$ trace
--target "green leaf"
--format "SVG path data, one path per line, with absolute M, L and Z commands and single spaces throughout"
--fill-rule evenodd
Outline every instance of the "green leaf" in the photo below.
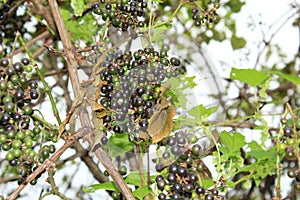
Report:
M 84 1 L 85 0 L 71 0 L 71 2 L 73 5 L 74 12 L 75 16 L 79 17 L 83 15 L 82 14 L 86 7 Z
M 244 136 L 240 133 L 236 132 L 232 133 L 230 133 L 226 131 L 222 131 L 220 134 L 221 143 L 225 146 L 230 150 L 230 155 L 235 155 L 235 152 L 240 150 L 240 148 L 244 146 L 246 144 L 245 140 L 245 136 Z
M 97 190 L 101 189 L 113 191 L 119 191 L 118 187 L 117 187 L 113 181 L 109 182 L 108 182 L 97 184 L 91 185 L 87 187 L 83 186 L 82 185 L 82 190 L 87 193 L 91 193 L 96 191 Z
M 67 29 L 70 36 L 73 41 L 82 39 L 88 43 L 92 43 L 96 30 L 97 32 L 96 27 L 95 22 L 94 24 L 95 18 L 91 15 L 86 15 L 82 18 L 78 19 L 75 20 L 71 19 L 71 14 L 70 9 L 60 8 L 62 15 L 63 19 Z M 88 30 L 90 31 L 85 31 Z
M 214 106 L 209 108 L 204 107 L 202 104 L 199 105 L 192 108 L 188 111 L 189 114 L 194 117 L 198 120 L 203 120 L 203 119 L 208 117 L 215 112 L 218 108 L 218 106 Z
M 240 11 L 242 7 L 245 3 L 246 2 L 242 2 L 238 0 L 229 0 L 231 1 L 227 1 L 229 2 L 225 4 L 228 5 L 230 8 L 232 12 L 236 13 L 240 12 Z
M 293 75 L 285 74 L 281 72 L 277 71 L 270 71 L 264 70 L 263 72 L 267 73 L 268 74 L 274 74 L 282 78 L 286 79 L 286 80 L 291 82 L 295 84 L 295 85 L 299 85 L 300 83 L 300 77 Z
M 162 26 L 161 26 L 154 28 L 152 38 L 151 36 L 151 41 L 156 42 L 160 41 L 164 39 L 165 39 L 166 33 L 167 30 L 171 28 L 171 26 L 169 25 L 164 25 Z
M 201 179 L 202 183 L 202 186 L 205 188 L 209 188 L 214 185 L 214 181 L 211 179 Z
M 187 86 L 188 84 L 189 88 L 193 88 L 197 86 L 197 84 L 194 79 L 197 77 L 195 76 L 187 77 L 186 75 L 185 79 L 187 83 Z
M 246 40 L 242 37 L 237 37 L 236 35 L 232 35 L 231 39 L 231 43 L 233 50 L 239 49 L 245 47 L 246 43 Z
M 152 191 L 151 187 L 147 185 L 148 186 L 139 187 L 137 190 L 133 191 L 133 195 L 137 198 L 141 200 L 147 195 L 152 192 Z
M 238 80 L 242 82 L 246 83 L 252 86 L 257 86 L 264 83 L 269 77 L 266 73 L 253 69 L 240 69 L 232 68 L 230 75 L 230 79 L 234 80 Z
M 111 136 L 108 143 L 109 153 L 110 151 L 111 156 L 115 157 L 123 154 L 133 149 L 134 148 L 134 144 L 130 141 L 129 142 L 128 134 L 126 133 L 119 133 L 121 134 L 116 134 Z
M 131 172 L 128 176 L 125 177 L 125 182 L 129 184 L 131 184 L 137 186 L 141 186 L 142 181 L 140 172 L 138 171 L 133 171 L 135 172 Z M 145 177 L 144 180 L 147 181 L 147 178 L 145 173 Z

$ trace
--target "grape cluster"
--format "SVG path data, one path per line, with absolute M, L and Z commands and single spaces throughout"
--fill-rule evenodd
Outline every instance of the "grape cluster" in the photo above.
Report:
M 10 1 L 6 2 L 4 2 L 0 1 L 0 21 L 4 19 L 5 17 L 5 13 L 9 12 L 10 8 Z
M 198 4 L 196 4 L 196 1 L 192 1 L 194 5 L 191 11 L 192 13 L 192 18 L 194 21 L 194 25 L 198 27 L 202 25 L 209 25 L 213 23 L 218 23 L 219 19 L 218 15 L 216 12 L 217 10 L 220 6 L 218 1 L 213 1 L 215 2 L 210 1 L 209 0 L 207 5 L 205 5 L 205 10 L 199 8 Z M 209 8 L 210 4 L 212 4 L 211 9 L 210 6 Z
M 49 157 L 49 154 L 55 151 L 54 145 L 47 146 L 43 146 L 37 155 L 34 149 L 35 145 L 40 141 L 42 132 L 40 123 L 32 116 L 34 112 L 30 104 L 33 101 L 39 99 L 38 86 L 36 80 L 28 80 L 28 72 L 31 72 L 32 68 L 29 58 L 22 58 L 20 62 L 10 63 L 8 59 L 4 58 L 0 60 L 0 140 L 1 150 L 6 151 L 6 159 L 21 177 L 18 181 L 19 184 L 24 180 L 27 175 L 31 173 L 35 164 L 37 158 L 40 163 Z M 56 135 L 52 134 L 53 139 Z M 51 140 L 48 136 L 46 139 Z
M 291 163 L 291 167 L 287 172 L 288 177 L 295 179 L 294 183 L 294 187 L 296 191 L 300 191 L 300 173 L 299 166 L 293 164 L 295 163 L 292 162 L 298 162 L 299 156 L 299 146 L 297 138 L 299 137 L 300 129 L 300 119 L 290 119 L 282 118 L 281 122 L 284 126 L 283 131 L 283 136 L 280 145 L 280 149 L 281 149 L 286 152 L 285 153 L 285 157 L 288 162 Z
M 127 132 L 132 137 L 130 139 L 139 138 L 139 131 L 146 131 L 148 126 L 148 121 L 153 114 L 156 108 L 156 105 L 163 91 L 162 82 L 168 78 L 177 76 L 181 74 L 185 73 L 185 68 L 179 59 L 174 57 L 169 58 L 168 53 L 169 47 L 165 44 L 161 51 L 155 51 L 153 47 L 149 46 L 134 52 L 129 51 L 125 52 L 121 51 L 117 51 L 110 53 L 102 64 L 103 69 L 100 73 L 101 82 L 99 103 L 107 110 L 107 114 L 103 118 L 103 125 L 107 131 L 113 131 L 114 133 Z M 105 137 L 101 139 L 101 144 L 106 144 L 107 140 Z
M 138 27 L 142 27 L 144 26 L 144 22 L 141 17 L 145 17 L 145 13 L 147 13 L 147 11 L 148 5 L 146 0 L 123 0 L 112 3 L 105 2 L 105 0 L 101 0 L 99 4 L 95 4 L 93 8 L 93 12 L 98 15 L 101 15 L 103 20 L 105 21 L 108 19 L 111 23 L 112 25 L 116 27 L 120 27 L 123 31 L 127 31 L 130 26 L 133 26 L 134 28 Z
M 202 156 L 202 147 L 197 143 L 198 139 L 193 133 L 186 133 L 183 131 L 179 131 L 173 136 L 168 137 L 165 141 L 166 148 L 161 157 L 157 160 L 156 169 L 159 174 L 156 178 L 156 185 L 159 190 L 158 199 L 162 200 L 169 199 L 204 199 L 206 200 L 221 199 L 224 197 L 219 194 L 217 187 L 210 189 L 206 189 L 200 184 L 202 179 L 211 179 L 211 173 L 204 163 L 200 158 Z

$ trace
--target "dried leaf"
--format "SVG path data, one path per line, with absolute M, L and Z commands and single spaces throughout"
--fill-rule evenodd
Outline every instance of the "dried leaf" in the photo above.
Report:
M 171 132 L 173 128 L 173 118 L 176 114 L 176 110 L 174 106 L 172 105 L 169 106 L 169 102 L 166 98 L 162 98 L 160 104 L 158 104 L 158 109 L 149 120 L 148 131 L 148 132 L 151 137 L 154 144 L 160 141 L 164 138 L 168 136 Z

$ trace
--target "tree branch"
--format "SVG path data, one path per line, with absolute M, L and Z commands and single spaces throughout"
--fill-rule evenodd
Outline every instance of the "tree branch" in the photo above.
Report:
M 77 72 L 77 64 L 75 56 L 75 50 L 73 45 L 70 39 L 64 23 L 56 1 L 54 0 L 50 0 L 49 3 L 52 13 L 52 14 L 55 19 L 56 26 L 60 36 L 62 42 L 64 47 L 65 55 L 64 55 L 67 65 L 75 98 L 81 98 L 80 94 L 81 88 Z M 126 199 L 134 200 L 132 193 L 124 181 L 122 177 L 116 169 L 110 159 L 102 148 L 98 148 L 94 150 L 95 155 L 106 169 L 122 193 Z M 82 126 L 92 127 L 87 111 L 83 108 L 81 113 L 80 111 L 80 119 Z M 90 145 L 94 142 L 90 139 L 88 141 Z

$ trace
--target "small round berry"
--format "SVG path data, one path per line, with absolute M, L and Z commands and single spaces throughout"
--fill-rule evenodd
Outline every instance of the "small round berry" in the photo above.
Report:
M 36 89 L 31 89 L 30 91 L 30 95 L 31 99 L 38 99 L 39 95 L 39 94 Z
M 23 71 L 23 67 L 21 63 L 19 62 L 17 62 L 13 64 L 13 68 L 14 68 L 16 72 L 22 72 Z
M 127 167 L 123 165 L 121 166 L 120 166 L 119 170 L 118 170 L 121 175 L 126 175 L 127 171 Z
M 0 65 L 3 67 L 7 67 L 9 64 L 9 60 L 6 58 L 4 58 L 0 60 Z
M 196 191 L 197 194 L 200 195 L 205 193 L 205 189 L 201 186 L 198 186 L 195 191 Z
M 25 65 L 25 66 L 30 64 L 30 60 L 27 58 L 22 58 L 21 61 L 22 64 Z

